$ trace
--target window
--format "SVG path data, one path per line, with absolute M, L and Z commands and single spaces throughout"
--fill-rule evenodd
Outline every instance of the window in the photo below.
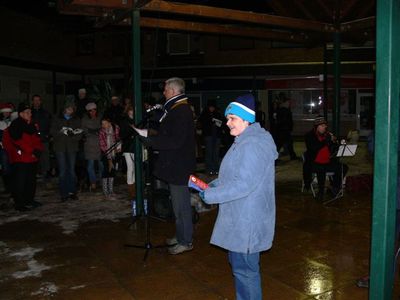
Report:
M 270 95 L 272 103 L 276 103 L 279 104 L 285 98 L 290 99 L 290 105 L 293 115 L 308 117 L 307 116 L 312 117 L 318 115 L 323 115 L 324 103 L 324 99 L 323 90 L 317 89 L 311 90 L 273 90 Z M 342 89 L 341 93 L 340 102 L 340 112 L 343 116 L 356 114 L 356 95 L 355 90 Z M 332 113 L 333 102 L 334 100 L 333 90 L 329 90 L 327 102 L 328 113 Z

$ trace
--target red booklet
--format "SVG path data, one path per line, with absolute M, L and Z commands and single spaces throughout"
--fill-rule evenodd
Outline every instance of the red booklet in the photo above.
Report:
M 193 175 L 190 175 L 188 185 L 189 187 L 194 189 L 198 191 L 202 191 L 208 188 L 208 184 L 197 177 Z

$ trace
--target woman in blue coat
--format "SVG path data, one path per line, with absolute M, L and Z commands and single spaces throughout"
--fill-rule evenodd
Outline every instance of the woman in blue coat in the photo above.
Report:
M 255 123 L 255 102 L 252 94 L 239 97 L 226 108 L 225 114 L 231 135 L 235 137 L 234 142 L 224 157 L 219 170 L 219 177 L 210 183 L 209 188 L 199 194 L 205 202 L 211 204 L 219 204 L 219 211 L 210 242 L 229 251 L 229 260 L 235 280 L 236 299 L 262 299 L 261 281 L 259 267 L 260 252 L 271 248 L 275 229 L 275 161 L 278 156 L 274 142 L 270 134 L 257 123 Z

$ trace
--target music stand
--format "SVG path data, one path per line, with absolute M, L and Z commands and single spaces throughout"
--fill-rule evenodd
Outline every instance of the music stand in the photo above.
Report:
M 337 152 L 336 157 L 340 159 L 340 158 L 345 157 L 350 157 L 355 155 L 357 149 L 357 145 L 349 144 L 341 144 Z M 331 199 L 327 201 L 324 202 L 324 204 L 327 204 L 332 202 L 344 196 L 344 186 L 343 182 L 344 178 L 343 164 L 341 164 L 341 187 L 337 194 Z

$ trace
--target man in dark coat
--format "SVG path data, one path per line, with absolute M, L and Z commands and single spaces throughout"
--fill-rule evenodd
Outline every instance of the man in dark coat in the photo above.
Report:
M 85 108 L 87 104 L 91 102 L 87 97 L 87 92 L 85 88 L 82 88 L 78 90 L 78 98 L 79 99 L 75 100 L 76 113 L 74 114 L 80 118 L 81 118 L 86 114 L 86 110 Z
M 217 109 L 215 100 L 209 100 L 206 108 L 202 112 L 198 120 L 199 126 L 201 129 L 204 140 L 205 150 L 205 156 L 206 170 L 211 174 L 218 174 L 220 156 L 219 155 L 220 146 L 224 119 L 221 113 Z
M 167 244 L 171 246 L 169 249 L 170 254 L 179 254 L 193 249 L 192 242 L 193 227 L 192 220 L 192 214 L 188 184 L 189 175 L 194 172 L 196 163 L 195 152 L 195 134 L 193 114 L 186 95 L 185 94 L 185 84 L 183 80 L 177 77 L 166 80 L 163 94 L 166 99 L 164 106 L 164 113 L 160 120 L 160 128 L 156 135 L 147 137 L 147 130 L 137 130 L 139 134 L 146 137 L 144 142 L 159 152 L 158 158 L 155 162 L 154 175 L 160 179 L 168 183 L 171 195 L 171 199 L 176 220 L 176 236 L 166 240 Z
M 31 109 L 32 111 L 32 123 L 37 129 L 41 140 L 44 147 L 44 150 L 40 156 L 38 173 L 44 177 L 49 176 L 50 166 L 49 138 L 50 133 L 51 121 L 51 114 L 47 110 L 43 108 L 42 104 L 42 100 L 40 95 L 32 95 L 32 105 Z
M 297 159 L 297 155 L 294 151 L 293 144 L 293 139 L 291 134 L 293 129 L 293 122 L 292 113 L 290 107 L 290 100 L 284 95 L 279 96 L 282 100 L 277 110 L 276 123 L 277 121 L 276 128 L 277 151 L 280 152 L 282 146 L 286 146 L 290 156 L 290 159 L 293 160 Z
M 124 108 L 120 103 L 119 97 L 115 96 L 112 96 L 111 99 L 111 103 L 109 107 L 105 110 L 104 115 L 104 116 L 108 118 L 115 124 L 119 126 L 122 119 L 123 118 Z

